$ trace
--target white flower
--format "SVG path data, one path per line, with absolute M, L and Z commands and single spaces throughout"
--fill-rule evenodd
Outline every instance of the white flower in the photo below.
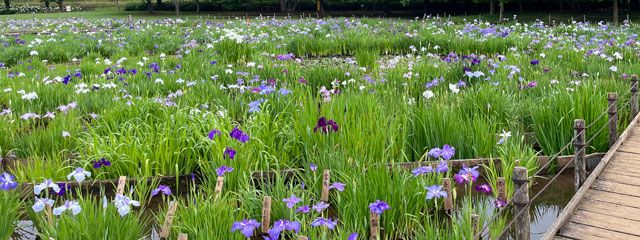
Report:
M 62 136 L 65 137 L 70 137 L 71 136 L 69 132 L 65 131 L 62 131 Z
M 35 92 L 31 92 L 29 93 L 25 93 L 22 95 L 22 99 L 30 100 L 37 99 L 38 97 L 37 93 Z
M 91 176 L 91 172 L 89 172 L 80 167 L 77 168 L 69 174 L 67 175 L 67 179 L 70 180 L 71 180 L 72 176 L 78 183 L 81 183 L 86 177 L 90 177 Z
M 617 72 L 618 70 L 619 69 L 615 66 L 611 66 L 609 69 L 614 72 Z
M 507 138 L 511 137 L 511 132 L 507 132 L 503 129 L 501 134 L 498 135 L 506 140 Z
M 38 53 L 36 50 L 32 50 L 31 52 L 30 50 L 30 56 L 34 56 L 39 54 Z
M 164 81 L 162 79 L 158 78 L 155 80 L 155 83 L 160 84 L 164 84 Z
M 225 72 L 228 74 L 232 74 L 233 72 L 234 71 L 230 69 L 226 69 Z
M 44 182 L 34 186 L 34 192 L 37 196 L 38 195 L 44 190 L 50 187 L 51 188 L 55 191 L 54 192 L 58 193 L 60 190 L 59 186 L 50 179 L 45 179 Z
M 181 84 L 185 82 L 184 80 L 180 78 L 181 79 L 176 80 L 176 83 Z
M 435 96 L 433 92 L 430 90 L 426 90 L 426 91 L 422 93 L 422 96 L 426 98 L 427 99 L 429 99 Z
M 449 86 L 450 90 L 454 93 L 458 93 L 460 91 L 457 84 L 449 84 Z
M 71 201 L 65 200 L 65 204 L 62 206 L 55 208 L 54 207 L 53 214 L 55 215 L 59 215 L 63 213 L 63 212 L 67 210 L 71 210 L 73 215 L 77 215 L 81 210 L 81 208 L 79 204 L 75 201 Z
M 247 65 L 247 67 L 253 67 L 257 64 L 254 62 L 248 62 Z
M 130 212 L 131 208 L 129 205 L 138 206 L 140 206 L 140 203 L 138 201 L 132 200 L 128 197 L 121 194 L 117 194 L 115 199 L 114 201 L 119 214 L 122 216 L 126 215 Z
M 38 198 L 36 197 L 35 203 L 32 207 L 32 208 L 35 212 L 39 212 L 43 210 L 46 205 L 53 206 L 54 202 L 54 200 L 45 198 Z
M 143 66 L 144 66 L 144 63 L 140 61 L 136 63 L 138 64 L 136 65 Z

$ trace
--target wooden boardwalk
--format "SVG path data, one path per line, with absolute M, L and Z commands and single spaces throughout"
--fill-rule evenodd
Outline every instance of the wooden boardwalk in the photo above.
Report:
M 638 114 L 632 121 L 628 127 L 589 176 L 581 188 L 577 192 L 543 238 L 544 239 L 619 239 L 623 240 L 634 239 L 640 240 L 640 124 L 636 124 L 640 119 Z

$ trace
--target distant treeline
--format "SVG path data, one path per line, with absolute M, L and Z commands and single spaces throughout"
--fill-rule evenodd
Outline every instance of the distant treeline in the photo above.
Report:
M 502 3 L 506 11 L 545 11 L 583 10 L 587 11 L 600 10 L 605 10 L 614 8 L 613 0 L 365 0 L 361 1 L 349 0 L 240 0 L 164 0 L 144 0 L 138 3 L 129 3 L 125 6 L 127 11 L 173 11 L 178 3 L 180 11 L 194 12 L 199 11 L 252 11 L 265 12 L 334 11 L 379 11 L 387 13 L 393 11 L 416 11 L 430 13 L 472 14 L 490 12 L 498 12 Z M 640 0 L 618 0 L 618 9 L 640 10 Z

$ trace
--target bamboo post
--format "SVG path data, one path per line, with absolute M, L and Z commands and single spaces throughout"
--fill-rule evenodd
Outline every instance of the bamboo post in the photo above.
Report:
M 159 236 L 166 239 L 169 237 L 170 230 L 175 213 L 177 206 L 177 202 L 173 201 L 171 201 L 169 205 L 169 208 L 166 215 L 162 229 Z
M 262 219 L 262 229 L 261 229 L 263 233 L 268 233 L 270 226 L 270 221 L 271 201 L 271 197 L 269 196 L 264 196 L 263 199 Z
M 499 177 L 497 180 L 496 187 L 497 187 L 498 199 L 502 200 L 503 201 L 507 201 L 506 192 L 506 179 L 503 177 Z
M 308 237 L 303 236 L 299 236 L 298 239 L 299 240 L 309 240 Z
M 182 233 L 178 235 L 178 240 L 188 240 L 188 235 L 183 233 Z
M 447 198 L 444 199 L 444 209 L 447 210 L 452 210 L 453 208 L 453 201 L 452 203 L 453 198 L 451 190 L 451 182 L 450 178 L 444 178 L 442 179 L 443 183 L 443 191 L 447 193 Z
M 476 236 L 479 230 L 479 215 L 473 214 L 471 214 L 470 217 L 472 230 L 473 232 L 473 236 Z M 474 239 L 478 239 L 476 238 L 474 237 Z
M 124 194 L 124 190 L 127 177 L 125 176 L 120 176 L 119 179 L 117 187 L 117 194 L 123 195 Z
M 609 124 L 608 128 L 609 136 L 609 147 L 613 146 L 615 143 L 618 137 L 618 130 L 617 128 L 618 124 L 618 120 L 617 116 L 618 112 L 617 107 L 617 96 L 615 92 L 610 92 L 607 94 L 608 106 L 609 111 L 608 109 Z
M 329 198 L 329 190 L 330 178 L 331 170 L 324 170 L 323 175 L 323 179 L 321 197 L 321 201 L 328 202 Z
M 219 197 L 221 195 L 224 182 L 224 177 L 219 176 L 216 181 L 215 194 L 214 201 L 216 201 Z
M 638 76 L 634 74 L 630 77 L 631 85 L 632 86 L 630 90 L 631 94 L 630 102 L 631 119 L 633 119 L 638 113 L 638 85 L 637 87 L 638 80 Z
M 514 183 L 514 191 L 518 191 L 514 195 L 513 197 L 514 213 L 518 213 L 522 211 L 521 215 L 516 216 L 515 226 L 516 236 L 516 240 L 530 240 L 530 222 L 529 201 L 529 189 L 528 184 L 529 182 L 527 170 L 525 167 L 515 167 L 513 170 L 513 176 L 512 180 Z M 522 192 L 517 190 L 523 187 Z
M 575 140 L 573 144 L 574 146 L 574 161 L 575 179 L 574 183 L 576 190 L 582 186 L 586 179 L 586 166 L 585 161 L 586 161 L 585 126 L 585 121 L 582 119 L 575 119 L 574 122 L 574 128 Z
M 379 234 L 379 215 L 375 213 L 370 211 L 370 240 L 378 240 Z

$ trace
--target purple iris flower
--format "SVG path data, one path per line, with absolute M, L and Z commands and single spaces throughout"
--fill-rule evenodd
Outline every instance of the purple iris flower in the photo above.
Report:
M 420 167 L 413 170 L 412 171 L 413 175 L 414 173 L 414 177 L 418 177 L 418 176 L 423 174 L 432 173 L 434 171 L 432 167 L 431 166 L 428 166 L 424 167 Z
M 168 196 L 172 196 L 170 187 L 164 185 L 160 185 L 160 186 L 152 191 L 152 196 L 154 196 L 158 194 L 159 193 L 161 193 Z
M 479 166 L 476 166 L 472 168 L 466 167 L 463 163 L 463 169 L 460 169 L 458 174 L 454 175 L 454 180 L 459 184 L 471 182 L 475 182 L 479 176 L 479 172 L 476 170 Z
M 427 200 L 435 198 L 439 198 L 441 197 L 448 198 L 447 192 L 443 191 L 442 192 L 443 185 L 433 185 L 429 187 L 426 187 L 424 188 L 428 190 L 426 198 Z
M 15 181 L 15 177 L 11 175 L 6 172 L 2 172 L 4 173 L 0 176 L 0 189 L 4 189 L 2 190 L 7 191 L 10 189 L 15 189 L 17 185 L 17 182 Z
M 531 61 L 531 65 L 535 65 L 539 64 L 539 61 L 536 59 L 535 59 Z
M 357 240 L 358 238 L 358 233 L 355 232 L 353 233 L 349 236 L 347 240 Z
M 309 205 L 304 205 L 306 206 L 302 206 L 295 210 L 296 213 L 300 212 L 307 213 L 311 210 L 310 209 Z
M 379 215 L 380 215 L 386 210 L 390 209 L 389 205 L 383 201 L 377 200 L 373 203 L 372 203 L 369 205 L 370 211 Z
M 440 157 L 441 157 L 446 160 L 450 160 L 455 154 L 455 148 L 448 145 L 444 145 L 440 152 Z
M 219 167 L 221 168 L 216 169 L 216 172 L 218 176 L 223 176 L 225 172 L 230 172 L 234 170 L 234 168 L 228 167 L 223 165 L 223 166 Z
M 258 99 L 258 100 L 251 102 L 248 104 L 249 108 L 249 113 L 259 112 L 260 110 L 260 105 L 262 101 L 263 103 L 263 99 Z
M 437 148 L 432 148 L 434 149 L 430 149 L 429 153 L 428 151 L 428 156 L 435 157 L 433 158 L 438 158 L 440 157 L 441 149 Z
M 236 127 L 234 127 L 234 129 L 230 132 L 230 136 L 233 138 L 234 138 L 243 143 L 246 143 L 250 139 L 248 135 L 247 135 Z
M 215 129 L 213 129 L 208 135 L 209 139 L 212 140 L 213 140 L 216 135 L 221 136 L 221 132 L 219 130 Z
M 319 129 L 321 129 L 323 133 L 328 133 L 329 131 L 329 127 L 331 127 L 331 130 L 335 131 L 336 133 L 339 129 L 339 127 L 336 122 L 332 120 L 328 120 L 328 122 L 326 117 L 320 117 L 317 122 L 317 126 L 315 127 L 314 128 L 314 133 Z
M 315 164 L 311 163 L 309 165 L 311 171 L 314 172 L 317 170 L 317 166 Z
M 240 230 L 243 235 L 248 238 L 249 238 L 253 235 L 254 229 L 260 226 L 261 224 L 255 220 L 251 219 L 247 220 L 248 219 L 245 219 L 240 222 L 237 222 L 233 223 L 232 228 L 232 232 L 235 232 L 236 230 Z
M 49 191 L 51 195 L 64 196 L 64 194 L 67 192 L 65 191 L 71 189 L 71 188 L 68 184 L 64 183 L 57 183 L 57 184 L 59 187 L 60 191 L 59 192 L 55 192 L 53 189 Z
M 337 225 L 338 219 L 333 220 L 333 221 L 330 219 L 318 218 L 310 223 L 310 226 L 318 227 L 323 225 L 330 229 L 333 229 Z
M 497 208 L 501 208 L 505 206 L 506 204 L 507 203 L 503 200 L 499 198 L 498 197 L 494 203 L 495 207 Z
M 223 155 L 223 159 L 227 159 L 225 158 L 229 157 L 229 159 L 233 159 L 236 153 L 236 151 L 229 147 L 227 147 L 224 152 Z
M 492 189 L 488 183 L 483 183 L 483 184 L 475 186 L 476 191 L 480 192 L 484 192 L 486 194 L 490 194 L 492 191 Z
M 341 192 L 344 191 L 344 187 L 347 185 L 339 182 L 335 182 L 330 186 L 328 188 L 329 190 L 334 188 Z
M 92 164 L 94 164 L 93 167 L 95 169 L 102 168 L 100 167 L 106 166 L 110 166 L 111 164 L 112 163 L 104 158 L 99 159 L 101 160 L 95 161 L 91 161 Z
M 436 167 L 435 171 L 438 173 L 444 173 L 448 172 L 449 168 L 448 169 L 448 165 L 446 161 L 441 161 Z
M 278 240 L 279 238 L 280 233 L 286 229 L 287 230 L 293 230 L 297 233 L 299 232 L 301 225 L 298 221 L 291 222 L 286 220 L 280 220 L 274 222 L 274 226 L 268 231 L 269 235 L 269 237 L 264 237 L 265 239 L 270 240 Z
M 326 208 L 330 207 L 329 206 L 329 204 L 327 204 L 323 201 L 320 202 L 312 207 L 312 209 L 317 210 L 315 211 L 320 212 Z
M 287 198 L 283 199 L 283 202 L 285 202 L 287 207 L 291 209 L 292 208 L 298 203 L 303 200 L 300 198 L 298 198 L 294 195 L 296 194 L 292 194 L 290 198 Z

